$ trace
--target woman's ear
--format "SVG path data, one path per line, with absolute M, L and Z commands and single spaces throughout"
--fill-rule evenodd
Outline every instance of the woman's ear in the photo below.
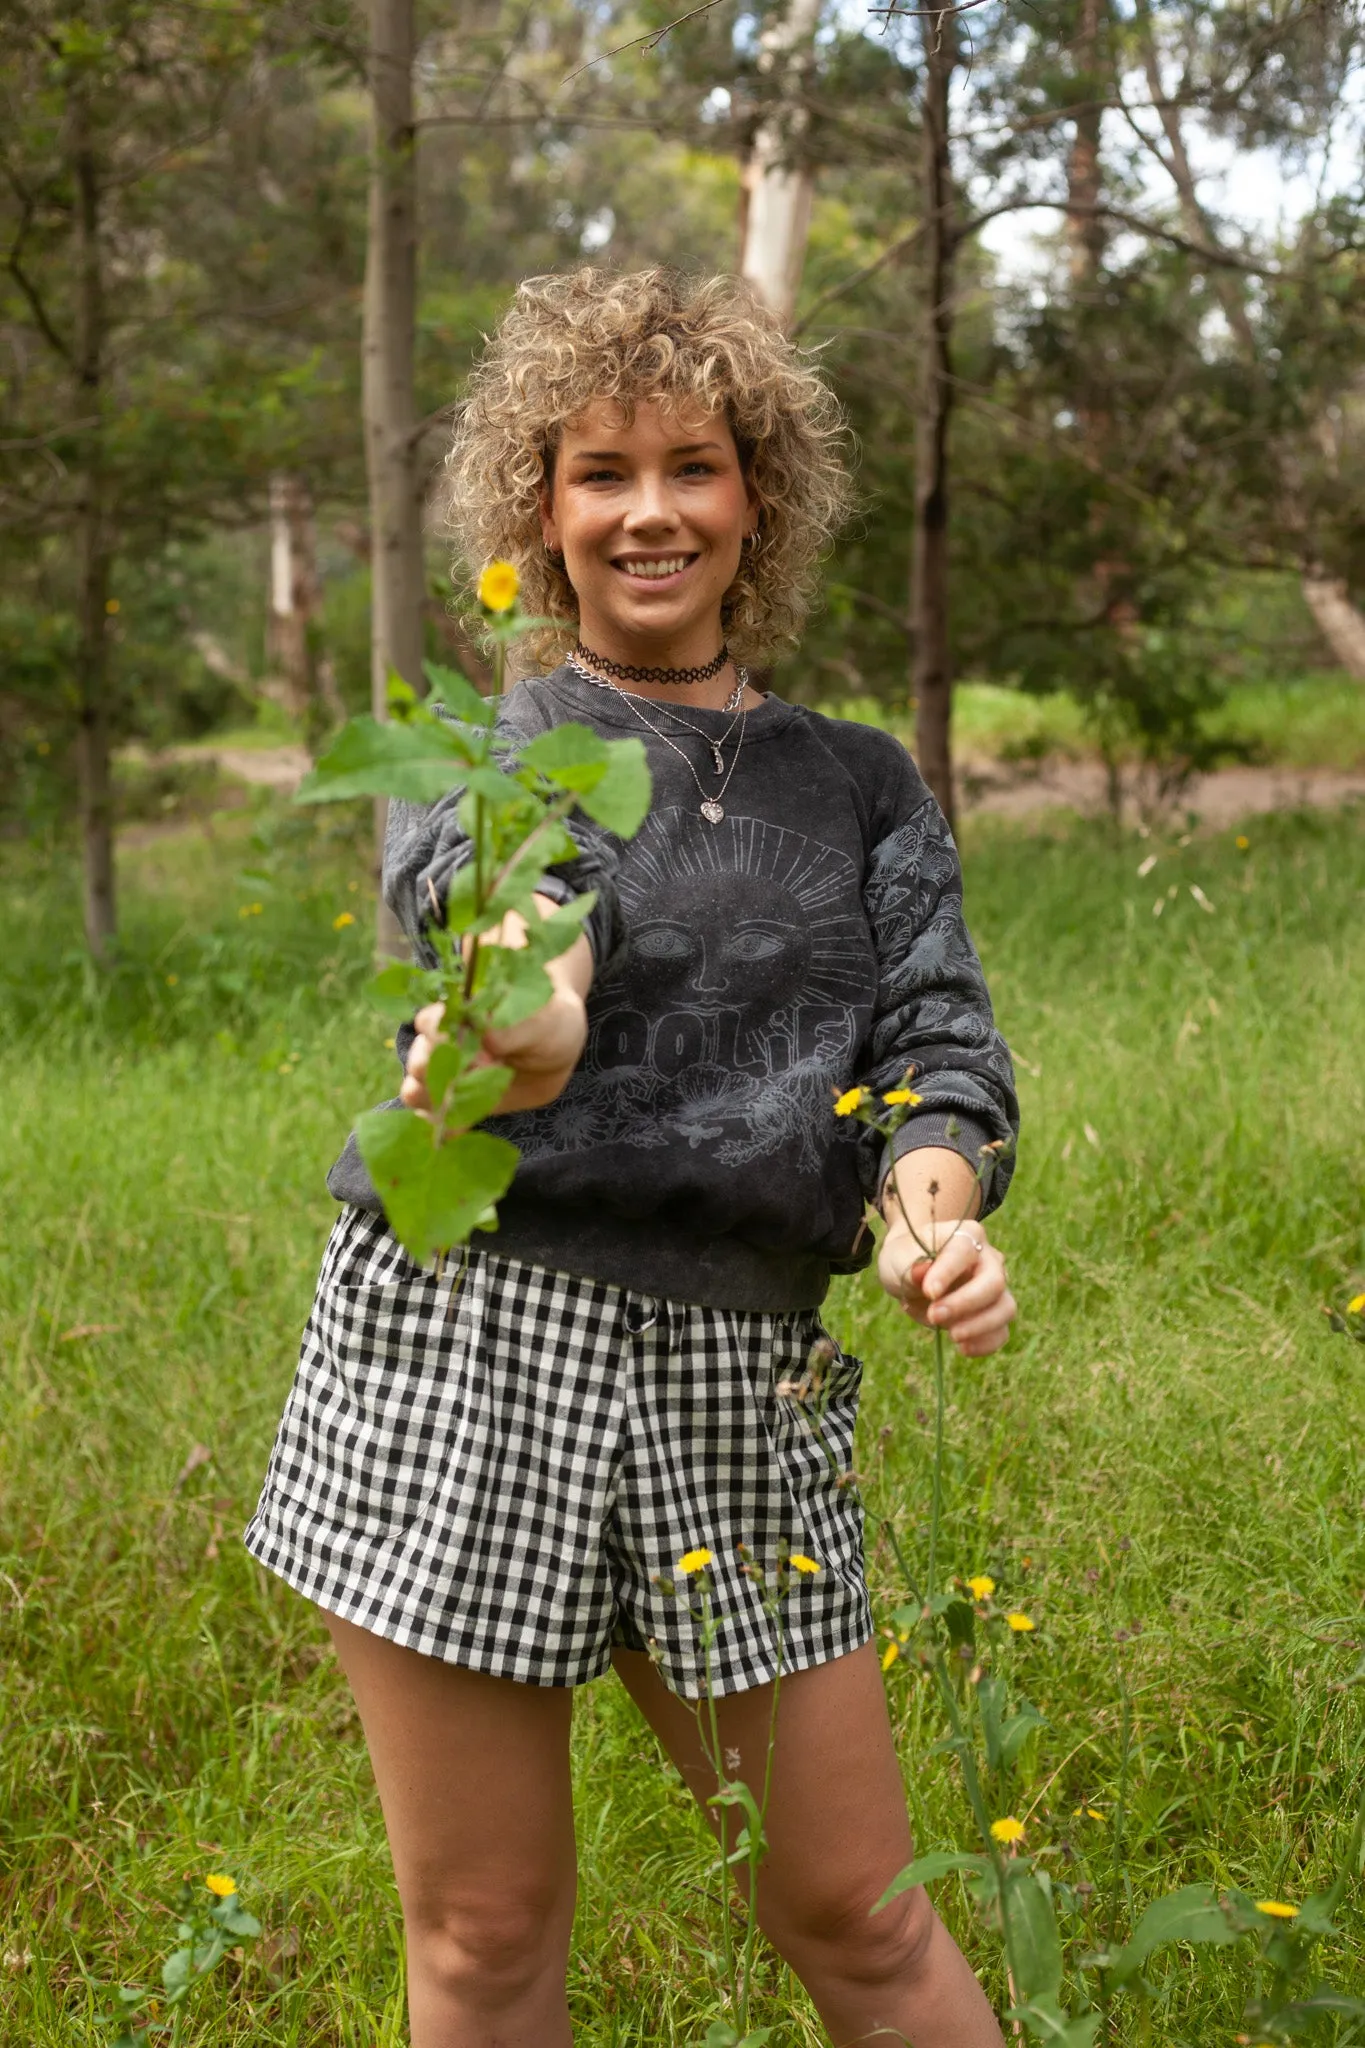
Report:
M 543 542 L 547 550 L 557 554 L 563 552 L 553 507 L 552 489 L 548 479 L 542 481 L 539 487 L 538 502 Z

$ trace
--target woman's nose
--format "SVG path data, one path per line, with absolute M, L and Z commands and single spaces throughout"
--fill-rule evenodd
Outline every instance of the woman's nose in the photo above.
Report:
M 634 531 L 672 527 L 677 524 L 677 517 L 671 494 L 664 479 L 642 477 L 637 479 L 634 485 L 624 519 L 627 530 Z

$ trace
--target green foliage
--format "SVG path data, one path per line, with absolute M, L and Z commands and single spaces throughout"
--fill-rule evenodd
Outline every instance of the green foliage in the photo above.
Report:
M 428 664 L 427 680 L 440 695 L 423 704 L 399 676 L 389 679 L 389 719 L 355 718 L 341 730 L 297 793 L 304 804 L 383 794 L 425 804 L 459 790 L 458 818 L 471 843 L 468 861 L 453 877 L 428 938 L 436 966 L 384 969 L 371 991 L 384 1008 L 410 1015 L 425 1004 L 443 1005 L 442 1036 L 427 1075 L 430 1113 L 403 1108 L 365 1114 L 356 1124 L 357 1143 L 398 1238 L 420 1264 L 496 1224 L 496 1203 L 511 1185 L 518 1154 L 507 1140 L 466 1128 L 495 1111 L 513 1077 L 511 1069 L 486 1065 L 485 1033 L 524 1022 L 553 994 L 545 965 L 573 945 L 594 899 L 586 893 L 542 918 L 535 893 L 547 867 L 576 855 L 565 821 L 576 807 L 621 838 L 635 834 L 649 809 L 650 781 L 645 749 L 637 739 L 605 743 L 586 725 L 560 724 L 514 752 L 497 728 L 506 650 L 519 634 L 542 622 L 522 618 L 514 602 L 484 611 L 496 647 L 494 692 L 485 700 L 456 672 Z M 508 916 L 524 921 L 524 937 L 516 947 L 497 941 Z
M 261 1937 L 261 1923 L 241 1906 L 232 1879 L 217 1877 L 209 1888 L 209 1901 L 188 1881 L 182 1885 L 177 1905 L 177 1935 L 182 1945 L 171 1952 L 162 1964 L 160 1993 L 124 1986 L 117 1991 L 114 2007 L 98 2023 L 112 2035 L 106 2048 L 149 2048 L 156 2040 L 167 2039 L 174 2047 L 181 2040 L 185 2005 L 232 1950 Z M 234 1887 L 224 1895 L 215 1888 L 225 1882 Z M 171 2014 L 168 2020 L 152 2017 L 163 2010 Z

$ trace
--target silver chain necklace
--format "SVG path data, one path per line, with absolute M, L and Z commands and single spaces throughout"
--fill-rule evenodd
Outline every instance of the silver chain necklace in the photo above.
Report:
M 726 815 L 722 801 L 736 768 L 743 743 L 747 712 L 743 699 L 748 686 L 748 671 L 737 668 L 738 682 L 722 710 L 736 712 L 730 724 L 718 738 L 713 738 L 665 706 L 659 707 L 706 744 L 712 753 L 716 775 L 724 775 L 724 780 L 714 795 L 709 795 L 689 756 L 673 739 L 644 714 L 636 695 L 594 674 L 570 654 L 568 664 L 581 677 L 621 698 L 651 733 L 684 763 L 692 777 L 700 798 L 700 815 L 709 825 L 719 825 Z M 725 773 L 722 747 L 738 722 L 739 737 L 729 771 Z

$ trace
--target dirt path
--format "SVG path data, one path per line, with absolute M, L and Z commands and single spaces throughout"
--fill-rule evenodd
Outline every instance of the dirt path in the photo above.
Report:
M 1306 769 L 1230 766 L 1192 780 L 1174 808 L 1180 817 L 1192 811 L 1206 828 L 1222 829 L 1255 814 L 1307 807 L 1330 807 L 1354 799 L 1365 799 L 1365 770 Z M 1050 809 L 1069 809 L 1085 815 L 1098 815 L 1108 807 L 1103 765 L 1057 757 L 1026 767 L 969 759 L 961 762 L 962 808 L 966 814 L 994 814 L 1021 818 Z M 223 775 L 250 785 L 292 792 L 311 764 L 303 747 L 284 745 L 270 748 L 225 747 L 216 749 L 199 746 L 169 749 L 159 758 L 216 762 Z
M 1172 808 L 1178 818 L 1192 812 L 1205 828 L 1220 830 L 1256 814 L 1312 807 L 1331 807 L 1353 799 L 1365 799 L 1365 770 L 1305 769 L 1282 767 L 1229 766 L 1192 779 Z M 963 763 L 963 810 L 1021 817 L 1048 809 L 1067 808 L 1085 815 L 1099 815 L 1109 808 L 1106 778 L 1102 763 L 1053 758 L 1026 770 L 993 762 Z

